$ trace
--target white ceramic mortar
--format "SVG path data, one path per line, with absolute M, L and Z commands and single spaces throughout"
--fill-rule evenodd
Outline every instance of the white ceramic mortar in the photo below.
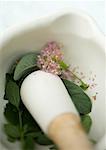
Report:
M 16 58 L 28 52 L 37 51 L 48 41 L 58 41 L 64 45 L 63 51 L 65 56 L 66 62 L 75 66 L 79 66 L 81 72 L 83 72 L 88 78 L 90 70 L 96 75 L 96 79 L 97 87 L 92 90 L 88 90 L 88 94 L 92 97 L 93 93 L 98 92 L 96 101 L 93 101 L 93 109 L 91 114 L 93 121 L 92 128 L 89 137 L 97 141 L 96 150 L 105 150 L 106 148 L 104 134 L 105 136 L 106 118 L 105 111 L 106 107 L 105 96 L 105 59 L 104 40 L 104 36 L 99 30 L 94 20 L 87 15 L 83 12 L 81 12 L 74 10 L 66 11 L 57 12 L 50 16 L 40 17 L 33 22 L 29 22 L 26 24 L 12 28 L 3 35 L 0 40 L 0 142 L 1 146 L 0 149 L 5 150 L 19 150 L 19 143 L 12 144 L 7 141 L 2 129 L 2 126 L 5 121 L 3 115 L 3 111 L 6 101 L 3 101 L 4 88 L 5 78 L 5 74 L 8 70 L 8 69 Z M 38 145 L 38 150 L 47 150 L 47 147 L 39 147 Z M 87 81 L 87 77 L 83 80 Z

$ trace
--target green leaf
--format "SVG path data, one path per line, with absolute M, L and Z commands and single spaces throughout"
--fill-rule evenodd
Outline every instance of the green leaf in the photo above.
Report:
M 37 58 L 37 54 L 35 53 L 31 53 L 27 54 L 21 58 L 21 59 L 15 69 L 14 76 L 14 80 L 18 80 L 28 69 L 33 67 L 36 66 Z
M 86 84 L 82 82 L 83 83 L 79 86 L 84 90 L 87 90 L 89 86 L 89 85 Z
M 24 134 L 27 133 L 28 129 L 29 129 L 27 124 L 23 125 L 23 132 Z M 22 117 L 22 116 L 21 115 L 21 117 Z M 23 122 L 22 121 L 22 123 L 23 123 Z
M 30 121 L 31 123 L 32 119 L 33 118 L 29 119 L 29 116 L 27 121 L 26 119 L 26 124 L 24 126 L 24 136 L 30 136 L 34 138 L 35 138 L 36 142 L 37 143 L 41 145 L 50 145 L 54 143 L 42 132 L 42 131 L 36 122 L 35 121 L 33 125 L 33 123 L 29 124 Z M 26 114 L 25 112 L 26 116 L 28 116 L 27 113 Z
M 52 146 L 48 149 L 53 150 L 58 150 L 58 147 L 55 145 Z
M 24 136 L 30 136 L 34 138 L 36 138 L 40 135 L 38 134 L 41 134 L 41 131 L 33 131 L 35 132 L 30 132 L 25 134 Z
M 16 126 L 9 124 L 5 124 L 4 126 L 4 130 L 7 135 L 13 138 L 19 138 L 20 136 L 20 131 L 18 126 Z
M 9 81 L 7 84 L 6 93 L 7 99 L 8 97 L 9 102 L 18 108 L 20 103 L 20 94 L 18 85 L 13 81 Z
M 84 91 L 77 85 L 70 81 L 63 79 L 63 82 L 66 87 L 67 90 L 71 98 L 77 109 L 80 114 L 86 114 L 90 113 L 92 108 L 92 104 L 90 99 L 86 93 L 84 93 Z
M 27 76 L 33 72 L 39 70 L 39 68 L 35 66 L 34 67 L 27 69 L 25 72 L 20 78 L 17 83 L 21 88 L 22 83 Z
M 35 120 L 34 120 L 32 116 L 25 107 L 23 104 L 23 108 L 22 119 L 23 125 L 27 127 L 26 130 L 26 132 L 30 132 L 34 131 L 38 132 L 36 131 L 41 131 L 41 130 L 39 126 Z
M 24 138 L 22 142 L 22 149 L 25 150 L 34 150 L 35 146 L 35 144 L 34 139 L 30 136 L 28 136 Z
M 52 145 L 53 143 L 44 133 L 40 132 L 39 131 L 37 138 L 35 139 L 38 144 L 43 145 Z
M 11 68 L 9 69 L 9 73 L 12 74 L 13 77 L 14 72 L 18 62 L 18 60 L 14 62 L 12 66 L 11 64 Z
M 4 111 L 4 115 L 7 120 L 12 124 L 16 125 L 19 124 L 19 116 L 18 111 L 15 106 L 10 103 L 7 103 Z
M 92 139 L 90 139 L 91 143 L 94 145 L 98 142 Z
M 8 136 L 8 141 L 13 143 L 13 141 L 14 143 L 17 139 L 10 136 Z
M 12 75 L 8 73 L 6 73 L 6 79 L 5 86 L 5 90 L 4 99 L 7 100 L 8 100 L 6 90 L 7 92 L 7 85 L 9 81 L 13 81 Z
M 90 116 L 88 115 L 83 115 L 85 116 L 81 116 L 81 121 L 84 128 L 87 133 L 89 133 L 92 123 L 92 120 Z

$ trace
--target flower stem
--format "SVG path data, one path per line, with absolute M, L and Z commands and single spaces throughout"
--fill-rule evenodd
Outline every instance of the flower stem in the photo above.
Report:
M 81 84 L 80 87 L 84 90 L 85 90 L 90 86 L 84 82 L 75 74 L 70 70 L 69 70 L 72 75 L 77 79 L 79 80 Z

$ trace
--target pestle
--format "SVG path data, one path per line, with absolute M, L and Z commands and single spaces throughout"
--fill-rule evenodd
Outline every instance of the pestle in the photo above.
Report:
M 23 102 L 33 117 L 37 122 L 46 135 L 48 135 L 49 138 L 54 141 L 54 143 L 58 146 L 59 150 L 92 150 L 91 145 L 81 125 L 79 115 L 71 99 L 63 83 L 59 77 L 50 73 L 49 73 L 42 71 L 35 71 L 26 77 L 22 84 L 21 89 L 21 97 Z

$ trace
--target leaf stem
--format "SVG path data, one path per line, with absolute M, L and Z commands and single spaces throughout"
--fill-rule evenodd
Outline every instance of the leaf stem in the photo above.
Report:
M 23 132 L 22 119 L 22 113 L 19 109 L 19 119 L 20 131 L 20 138 L 23 143 L 24 134 L 23 136 Z
M 19 111 L 19 119 L 20 129 L 22 129 L 22 121 L 21 114 L 22 114 L 20 110 Z

